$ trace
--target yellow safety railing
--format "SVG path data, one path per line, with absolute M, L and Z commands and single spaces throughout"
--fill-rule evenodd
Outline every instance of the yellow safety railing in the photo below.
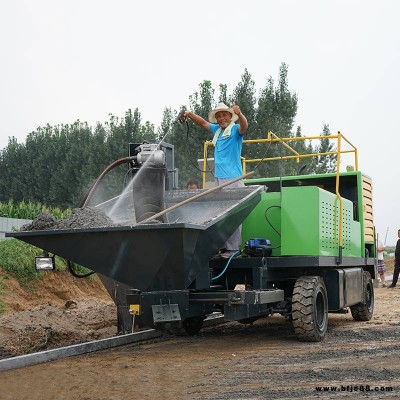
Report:
M 269 162 L 270 161 L 295 159 L 298 164 L 300 159 L 321 156 L 336 155 L 336 185 L 335 189 L 337 198 L 338 198 L 340 207 L 339 216 L 339 246 L 340 252 L 339 256 L 341 262 L 341 255 L 343 244 L 343 200 L 340 194 L 339 189 L 340 169 L 341 155 L 348 153 L 354 153 L 354 167 L 355 171 L 358 171 L 358 152 L 355 146 L 339 132 L 335 135 L 306 136 L 282 138 L 271 132 L 267 132 L 267 138 L 261 139 L 249 139 L 243 140 L 243 144 L 266 143 L 279 143 L 291 153 L 291 154 L 283 156 L 248 159 L 241 157 L 243 171 L 243 175 L 247 173 L 247 165 L 253 163 Z M 314 153 L 300 154 L 287 143 L 290 142 L 312 140 L 320 140 L 322 139 L 337 140 L 336 151 L 325 152 L 321 153 Z M 204 142 L 202 187 L 205 187 L 206 183 L 206 174 L 209 169 L 207 163 L 208 146 L 213 146 L 212 140 Z M 342 149 L 342 142 L 346 142 L 351 149 Z

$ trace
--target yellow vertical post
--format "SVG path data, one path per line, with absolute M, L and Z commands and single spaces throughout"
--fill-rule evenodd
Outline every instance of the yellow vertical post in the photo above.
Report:
M 340 165 L 341 143 L 341 134 L 342 133 L 338 132 L 338 137 L 337 160 L 337 164 L 336 169 L 337 167 L 336 176 L 336 194 L 339 200 L 339 258 L 338 263 L 339 265 L 342 261 L 343 235 L 343 200 L 340 194 L 339 189 L 340 169 Z
M 203 163 L 202 182 L 202 187 L 204 190 L 206 183 L 207 159 L 208 149 L 207 151 L 208 145 L 208 141 L 206 141 L 204 142 L 203 151 Z

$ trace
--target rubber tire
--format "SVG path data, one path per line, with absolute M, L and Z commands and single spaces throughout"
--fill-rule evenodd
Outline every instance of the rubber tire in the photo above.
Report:
M 374 291 L 372 279 L 370 273 L 364 270 L 363 281 L 363 302 L 350 307 L 351 313 L 354 320 L 359 321 L 368 321 L 372 318 L 374 307 Z
M 204 322 L 205 317 L 203 316 L 197 316 L 199 317 L 194 317 L 188 318 L 183 321 L 182 325 L 188 335 L 191 336 L 198 334 L 202 327 Z
M 305 276 L 297 279 L 293 289 L 292 302 L 292 321 L 295 333 L 298 339 L 302 341 L 317 342 L 324 340 L 328 325 L 328 300 L 326 287 L 322 278 L 318 276 Z

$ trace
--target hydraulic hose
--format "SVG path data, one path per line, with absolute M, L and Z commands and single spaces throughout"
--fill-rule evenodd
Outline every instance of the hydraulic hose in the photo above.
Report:
M 81 208 L 85 208 L 88 204 L 94 192 L 98 185 L 107 173 L 120 164 L 130 162 L 136 159 L 136 156 L 129 156 L 131 157 L 126 157 L 119 159 L 115 161 L 111 164 L 101 173 L 92 186 L 81 202 L 80 206 Z
M 94 183 L 91 188 L 82 200 L 79 206 L 81 208 L 85 208 L 89 202 L 94 192 L 98 185 L 107 173 L 120 164 L 130 162 L 134 160 L 137 156 L 130 156 L 132 157 L 127 157 L 119 159 L 115 161 L 106 168 L 99 176 Z M 95 273 L 94 270 L 84 274 L 79 274 L 74 270 L 72 266 L 72 262 L 68 259 L 66 259 L 66 263 L 69 270 L 74 277 L 78 278 L 82 278 L 87 277 Z

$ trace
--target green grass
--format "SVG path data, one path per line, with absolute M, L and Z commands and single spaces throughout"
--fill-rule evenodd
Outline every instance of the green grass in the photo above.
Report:
M 4 280 L 8 279 L 12 277 L 16 279 L 23 288 L 27 291 L 34 291 L 37 283 L 44 277 L 46 273 L 52 273 L 52 271 L 37 271 L 35 268 L 35 257 L 43 255 L 43 250 L 23 242 L 17 239 L 9 239 L 5 240 L 0 240 L 0 266 L 3 272 L 0 278 L 0 316 L 4 313 L 7 305 L 1 299 L 4 292 Z M 56 270 L 70 273 L 67 269 L 66 262 L 63 258 L 56 256 L 55 258 Z M 91 271 L 77 264 L 73 264 L 74 271 L 79 274 L 84 274 Z M 90 275 L 87 279 L 94 279 L 94 275 Z
M 40 279 L 47 273 L 43 271 L 37 271 L 35 268 L 35 257 L 43 255 L 43 250 L 23 242 L 17 239 L 0 240 L 0 265 L 5 273 L 4 277 L 11 276 L 18 280 L 19 283 L 27 289 L 32 289 L 36 280 Z M 56 269 L 59 271 L 67 271 L 66 261 L 63 258 L 56 256 L 55 259 Z M 73 264 L 74 270 L 79 274 L 84 274 L 90 271 L 84 267 L 77 264 Z
M 0 265 L 6 274 L 17 279 L 20 284 L 28 288 L 38 279 L 42 278 L 46 272 L 35 270 L 35 257 L 43 255 L 43 250 L 16 239 L 0 240 Z M 66 265 L 65 260 L 57 256 L 55 259 L 57 270 L 66 271 Z
M 6 273 L 15 278 L 23 285 L 25 286 L 29 285 L 32 281 L 39 278 L 42 273 L 34 268 L 34 257 L 42 254 L 41 250 L 33 246 L 31 246 L 16 239 L 11 239 L 9 240 L 4 240 L 0 241 L 0 265 Z

